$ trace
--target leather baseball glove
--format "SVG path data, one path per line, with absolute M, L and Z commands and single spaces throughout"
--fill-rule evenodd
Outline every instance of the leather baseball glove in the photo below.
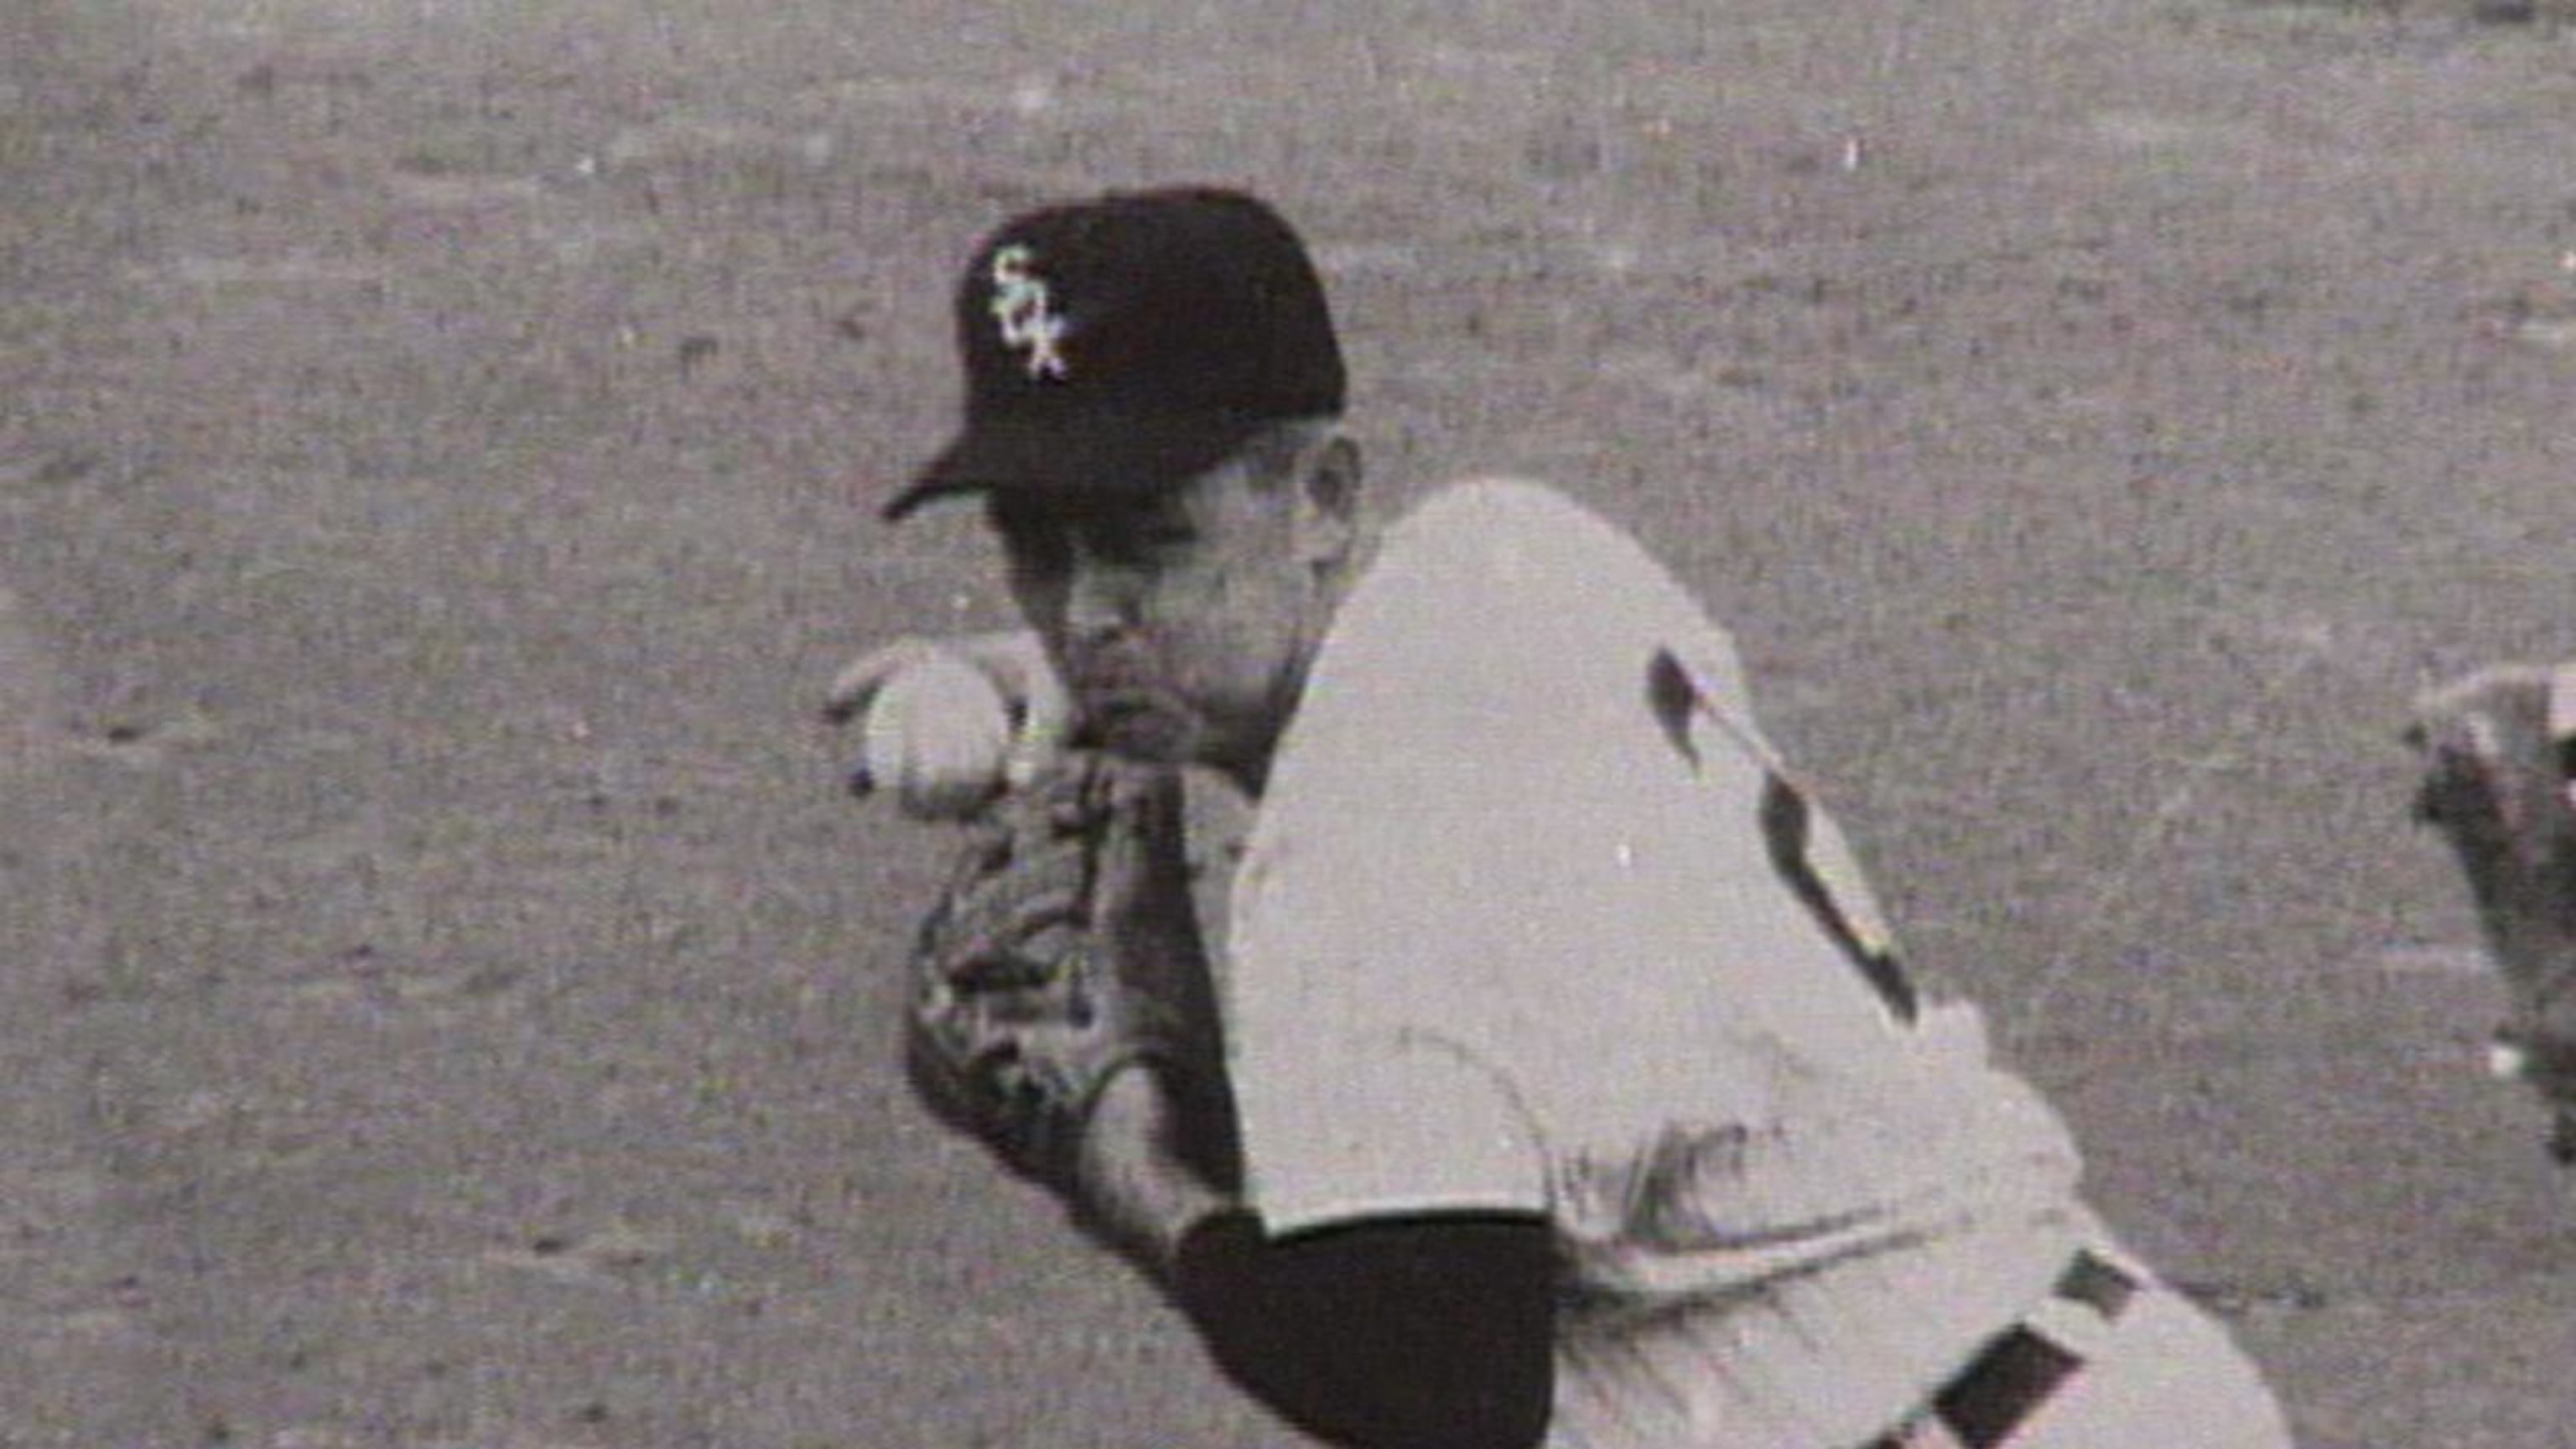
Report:
M 2482 669 L 2420 699 L 2409 741 L 2422 755 L 2425 770 L 2416 815 L 2444 834 L 2463 868 L 2489 949 L 2508 985 L 2508 1017 L 2496 1034 L 2494 1060 L 2498 1073 L 2527 1081 L 2554 1112 L 2550 1151 L 2560 1163 L 2576 1167 L 2576 795 L 2571 795 L 2571 764 L 2576 764 L 2576 665 L 2554 669 L 2514 665 Z
M 1176 770 L 1074 750 L 1033 783 L 1002 798 L 976 826 L 949 882 L 919 927 L 912 956 L 906 1056 L 916 1088 L 944 1120 L 983 1141 L 1018 1172 L 1069 1196 L 1083 1131 L 1103 1085 L 1118 1071 L 1141 1062 L 1162 1071 L 1180 1106 L 1183 1144 L 1212 1181 L 1231 1182 L 1230 1103 L 1225 1098 L 1213 988 L 1192 894 L 1181 777 Z

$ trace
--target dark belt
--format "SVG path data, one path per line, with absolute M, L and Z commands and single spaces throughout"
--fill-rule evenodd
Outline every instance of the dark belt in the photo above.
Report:
M 1994 1449 L 2007 1443 L 2015 1430 L 2085 1362 L 2082 1356 L 2031 1324 L 2022 1322 L 1991 1338 L 1973 1359 L 1932 1398 L 1927 1414 L 1967 1449 Z M 2052 1288 L 2054 1297 L 2091 1308 L 2107 1322 L 2117 1319 L 2142 1288 L 2135 1276 L 2086 1249 L 2078 1252 Z M 1922 1440 L 1909 1437 L 1910 1426 L 1875 1440 L 1867 1449 L 1903 1449 Z

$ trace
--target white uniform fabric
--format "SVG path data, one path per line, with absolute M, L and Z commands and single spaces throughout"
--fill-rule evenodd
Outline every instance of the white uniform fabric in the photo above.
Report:
M 1547 1215 L 1571 1264 L 1552 1443 L 1562 1449 L 1803 1449 L 1862 1444 L 1905 1420 L 1995 1332 L 2040 1305 L 2077 1245 L 2100 1237 L 2075 1194 L 2080 1162 L 2055 1113 L 2022 1083 L 1990 1064 L 1974 1009 L 1945 1004 L 1909 1022 L 1790 883 L 1776 810 L 1786 787 L 1751 717 L 1731 641 L 1634 542 L 1557 494 L 1532 484 L 1492 481 L 1451 487 L 1392 530 L 1335 621 L 1269 779 L 1231 900 L 1226 1036 L 1252 1202 L 1274 1233 L 1423 1210 L 1523 1210 Z M 1877 911 L 1829 820 L 1807 800 L 1804 859 L 1856 934 L 1878 940 Z

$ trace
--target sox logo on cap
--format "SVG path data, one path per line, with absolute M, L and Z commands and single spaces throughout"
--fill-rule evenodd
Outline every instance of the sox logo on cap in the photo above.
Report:
M 1059 344 L 1065 333 L 1065 320 L 1054 311 L 1049 285 L 1030 270 L 1035 258 L 1031 249 L 1021 244 L 1000 248 L 992 257 L 990 277 L 995 293 L 989 308 L 999 325 L 1001 340 L 1007 349 L 1028 351 L 1027 366 L 1031 379 L 1065 379 L 1068 370 Z

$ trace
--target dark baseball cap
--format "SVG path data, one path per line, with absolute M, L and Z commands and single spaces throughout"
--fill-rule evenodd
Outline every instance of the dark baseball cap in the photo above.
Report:
M 1177 484 L 1219 463 L 1265 425 L 1289 418 L 1338 415 L 1344 406 L 1345 371 L 1322 284 L 1299 236 L 1268 204 L 1240 192 L 1207 187 L 1118 193 L 1032 212 L 1004 224 L 978 247 L 959 286 L 954 307 L 965 376 L 964 425 L 958 437 L 881 511 L 892 520 L 937 497 L 975 492 L 1144 493 Z

